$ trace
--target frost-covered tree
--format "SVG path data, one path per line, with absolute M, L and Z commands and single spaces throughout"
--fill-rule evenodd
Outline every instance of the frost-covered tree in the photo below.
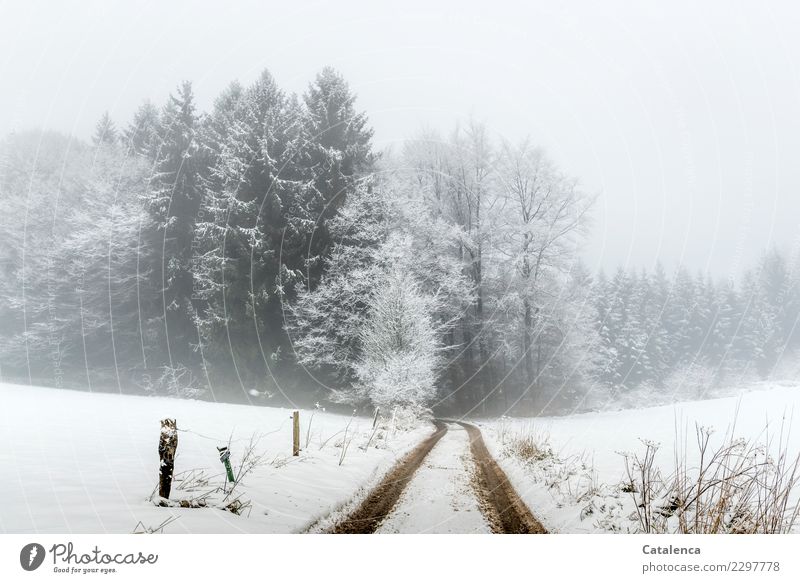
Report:
M 502 184 L 503 218 L 500 236 L 494 243 L 507 258 L 516 275 L 509 287 L 520 297 L 521 315 L 522 356 L 527 386 L 541 388 L 540 378 L 543 364 L 542 344 L 548 342 L 548 325 L 542 320 L 547 318 L 549 311 L 545 305 L 552 290 L 547 290 L 544 279 L 569 266 L 582 231 L 586 228 L 587 214 L 592 201 L 578 189 L 575 181 L 558 170 L 541 149 L 534 147 L 528 138 L 516 146 L 504 142 L 499 167 Z
M 360 330 L 360 355 L 355 367 L 357 380 L 355 392 L 343 394 L 345 399 L 367 400 L 376 406 L 386 409 L 398 407 L 420 410 L 431 404 L 436 396 L 436 381 L 441 362 L 440 354 L 441 346 L 440 335 L 433 317 L 436 299 L 425 294 L 410 272 L 402 266 L 392 266 L 382 275 L 370 300 L 366 320 Z
M 129 369 L 143 366 L 154 349 L 142 323 L 140 305 L 155 297 L 158 291 L 149 286 L 141 260 L 150 256 L 150 250 L 139 238 L 139 231 L 148 219 L 139 199 L 146 187 L 149 170 L 138 161 L 127 158 L 121 148 L 108 146 L 91 151 L 85 145 L 54 134 L 22 134 L 7 142 L 14 154 L 13 171 L 5 175 L 2 186 L 6 222 L 0 231 L 5 239 L 1 263 L 5 269 L 0 288 L 3 300 L 0 317 L 0 361 L 5 375 L 58 385 L 73 384 L 123 387 L 129 384 Z
M 131 153 L 141 156 L 152 163 L 158 159 L 160 140 L 159 132 L 160 128 L 160 115 L 157 107 L 149 101 L 145 101 L 136 111 L 132 121 L 123 133 L 122 141 Z
M 461 239 L 448 253 L 459 261 L 472 289 L 472 304 L 462 314 L 452 341 L 461 347 L 458 357 L 449 365 L 447 378 L 463 405 L 482 407 L 502 394 L 504 403 L 515 403 L 558 381 L 548 377 L 558 357 L 555 350 L 564 345 L 564 330 L 557 314 L 561 313 L 559 300 L 570 280 L 569 274 L 591 202 L 570 178 L 558 169 L 542 151 L 526 140 L 517 145 L 493 143 L 485 126 L 473 121 L 444 138 L 435 132 L 424 132 L 405 146 L 404 165 L 410 169 L 409 187 L 420 191 L 433 217 L 461 230 Z M 517 393 L 510 401 L 509 392 Z
M 288 226 L 288 235 L 304 252 L 305 271 L 312 287 L 319 277 L 324 259 L 332 242 L 326 223 L 345 202 L 361 179 L 371 174 L 376 157 L 372 149 L 372 131 L 366 114 L 356 109 L 356 97 L 343 77 L 332 68 L 326 67 L 315 78 L 302 98 L 302 110 L 295 106 L 302 114 L 301 132 L 295 145 L 296 154 L 305 168 L 304 174 L 308 185 L 297 202 L 298 207 L 295 220 Z
M 246 89 L 234 82 L 218 99 L 205 125 L 203 143 L 210 159 L 208 174 L 202 183 L 203 198 L 195 229 L 193 268 L 196 298 L 200 304 L 197 321 L 200 329 L 204 358 L 224 374 L 236 371 L 242 383 L 264 387 L 265 382 L 274 388 L 269 372 L 271 357 L 279 349 L 282 324 L 280 306 L 282 289 L 293 284 L 292 277 L 282 274 L 282 228 L 300 185 L 287 167 L 291 163 L 290 140 L 294 121 L 287 113 L 286 98 L 267 71 Z
M 671 283 L 662 266 L 659 262 L 655 268 L 652 275 L 649 275 L 650 283 L 650 292 L 646 304 L 643 308 L 644 314 L 643 319 L 648 337 L 646 350 L 651 369 L 649 379 L 657 384 L 663 381 L 670 370 L 670 364 L 673 358 L 671 350 L 671 337 L 664 324 L 664 320 L 671 289 Z
M 498 201 L 500 197 L 493 171 L 497 155 L 485 125 L 472 120 L 463 127 L 459 126 L 445 138 L 434 132 L 424 132 L 408 143 L 404 149 L 404 165 L 410 169 L 409 181 L 423 196 L 432 216 L 458 229 L 462 235 L 450 252 L 462 266 L 463 274 L 469 279 L 472 292 L 472 301 L 460 319 L 453 340 L 462 347 L 459 356 L 449 367 L 449 384 L 453 386 L 454 396 L 465 405 L 485 402 L 484 397 L 496 384 L 492 362 L 493 327 L 486 319 L 491 312 L 486 304 L 491 301 L 488 289 L 497 286 L 487 275 L 485 255 L 489 250 L 495 222 L 502 219 L 490 209 L 499 208 Z
M 382 267 L 379 263 L 379 249 L 386 244 L 391 229 L 397 218 L 396 211 L 377 189 L 361 189 L 352 195 L 347 203 L 330 223 L 330 231 L 334 239 L 332 250 L 325 262 L 324 276 L 315 288 L 308 286 L 300 292 L 297 301 L 293 303 L 287 327 L 293 351 L 301 365 L 312 369 L 312 374 L 327 376 L 332 384 L 350 385 L 354 380 L 354 366 L 359 354 L 359 334 Z
M 429 299 L 430 318 L 439 337 L 436 342 L 447 348 L 458 315 L 468 305 L 471 291 L 460 264 L 445 252 L 459 240 L 459 232 L 430 217 L 425 210 L 423 201 L 406 199 L 413 194 L 400 192 L 401 183 L 389 181 L 356 190 L 329 225 L 334 243 L 319 285 L 302 291 L 293 306 L 287 327 L 298 362 L 309 370 L 320 382 L 339 388 L 338 396 L 351 395 L 353 401 L 365 400 L 362 383 L 357 373 L 358 363 L 364 358 L 362 333 L 376 295 L 390 273 L 399 274 L 413 282 L 419 292 Z
M 152 219 L 151 226 L 142 235 L 155 251 L 155 264 L 147 266 L 155 286 L 161 290 L 161 304 L 154 313 L 148 313 L 162 328 L 160 339 L 166 362 L 171 366 L 188 363 L 194 359 L 191 346 L 197 343 L 197 332 L 194 324 L 193 285 L 191 266 L 194 227 L 200 205 L 201 194 L 199 189 L 200 177 L 203 166 L 198 140 L 198 120 L 191 83 L 185 81 L 169 99 L 160 116 L 159 134 L 160 140 L 154 173 L 148 190 L 142 199 Z

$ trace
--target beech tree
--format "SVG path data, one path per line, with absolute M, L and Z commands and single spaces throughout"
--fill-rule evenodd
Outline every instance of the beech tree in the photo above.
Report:
M 575 253 L 581 233 L 585 231 L 588 212 L 593 201 L 579 190 L 575 181 L 558 170 L 541 149 L 535 148 L 527 138 L 515 146 L 504 142 L 500 159 L 500 174 L 502 183 L 504 227 L 497 243 L 498 252 L 506 257 L 516 275 L 511 285 L 521 303 L 521 316 L 522 356 L 528 389 L 535 384 L 541 389 L 540 378 L 543 364 L 542 344 L 547 342 L 548 325 L 545 320 L 552 311 L 547 309 L 546 291 L 543 281 L 547 274 L 567 269 Z

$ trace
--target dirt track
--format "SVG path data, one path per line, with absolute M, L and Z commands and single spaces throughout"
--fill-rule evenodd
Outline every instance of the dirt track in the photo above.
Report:
M 470 450 L 475 466 L 476 474 L 473 481 L 475 493 L 483 513 L 495 533 L 519 533 L 542 534 L 547 532 L 521 500 L 510 484 L 505 474 L 488 452 L 479 429 L 470 423 L 449 421 L 465 427 L 469 437 Z M 348 534 L 364 534 L 373 533 L 392 510 L 406 487 L 426 457 L 447 431 L 446 421 L 435 420 L 436 431 L 397 463 L 358 507 L 346 518 L 334 526 L 329 532 Z
M 353 513 L 333 527 L 330 532 L 338 534 L 368 534 L 373 533 L 381 522 L 394 506 L 406 486 L 427 455 L 444 435 L 447 431 L 446 424 L 436 419 L 436 431 L 418 446 L 401 459 L 388 473 Z
M 498 533 L 517 534 L 547 534 L 546 530 L 542 525 L 532 514 L 513 488 L 505 474 L 490 454 L 483 440 L 480 430 L 474 425 L 463 422 L 457 422 L 466 429 L 469 435 L 471 452 L 478 470 L 478 487 L 481 500 L 488 506 L 485 511 L 494 531 Z

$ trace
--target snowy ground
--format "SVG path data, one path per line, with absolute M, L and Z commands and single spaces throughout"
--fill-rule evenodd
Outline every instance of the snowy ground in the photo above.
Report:
M 164 532 L 296 532 L 349 500 L 358 489 L 379 478 L 405 452 L 433 430 L 428 424 L 409 431 L 390 431 L 376 435 L 367 451 L 361 449 L 370 438 L 372 419 L 354 418 L 315 411 L 307 444 L 305 448 L 311 411 L 301 411 L 301 456 L 291 457 L 291 410 L 221 404 L 173 399 L 90 393 L 0 384 L 0 465 L 3 474 L 0 483 L 0 533 L 130 533 L 140 521 L 145 527 L 154 528 L 171 516 L 179 517 L 165 528 Z M 175 473 L 202 468 L 211 479 L 211 487 L 221 483 L 222 469 L 216 448 L 231 440 L 232 462 L 240 460 L 254 434 L 257 439 L 256 452 L 263 456 L 263 463 L 242 481 L 243 498 L 253 502 L 249 514 L 240 516 L 215 508 L 193 509 L 159 508 L 147 500 L 157 484 L 159 419 L 175 417 L 180 431 Z M 346 440 L 350 442 L 343 463 L 339 465 L 345 428 L 350 423 Z M 173 487 L 172 499 L 183 495 Z
M 506 472 L 519 494 L 549 530 L 556 532 L 606 532 L 610 530 L 625 530 L 632 525 L 625 518 L 630 512 L 630 496 L 615 490 L 615 486 L 625 477 L 625 467 L 621 452 L 643 452 L 642 438 L 662 444 L 655 462 L 665 470 L 672 470 L 676 443 L 692 457 L 695 437 L 695 423 L 715 429 L 712 444 L 719 444 L 732 432 L 737 437 L 764 442 L 771 441 L 775 451 L 780 437 L 793 457 L 800 453 L 800 386 L 774 386 L 770 388 L 745 393 L 740 396 L 641 409 L 595 413 L 532 420 L 510 419 L 480 423 L 487 446 Z M 505 444 L 514 433 L 533 435 L 541 441 L 549 441 L 555 456 L 535 463 L 524 463 L 507 453 Z
M 449 424 L 448 431 L 429 454 L 404 491 L 393 510 L 377 530 L 378 533 L 490 533 L 491 529 L 482 514 L 471 481 L 475 472 L 469 447 L 469 440 L 465 428 L 455 424 Z
M 372 420 L 318 412 L 301 411 L 301 456 L 291 457 L 291 410 L 169 399 L 90 393 L 0 384 L 0 465 L 3 469 L 0 484 L 0 533 L 59 533 L 132 532 L 140 522 L 146 528 L 156 527 L 172 516 L 177 518 L 164 532 L 298 532 L 360 498 L 403 454 L 431 433 L 432 426 L 425 424 L 410 431 L 380 431 L 366 451 L 362 448 L 370 440 Z M 746 393 L 739 398 L 727 398 L 640 409 L 531 420 L 505 419 L 481 423 L 485 441 L 528 506 L 551 532 L 605 532 L 630 530 L 630 497 L 616 487 L 626 475 L 621 452 L 642 451 L 641 438 L 661 442 L 656 464 L 669 471 L 677 444 L 693 444 L 695 423 L 716 428 L 715 444 L 732 431 L 738 437 L 761 441 L 781 439 L 790 453 L 800 452 L 800 396 L 800 387 L 784 386 Z M 474 471 L 466 432 L 454 424 L 429 455 L 378 532 L 490 532 L 470 483 Z M 156 507 L 149 499 L 157 481 L 159 419 L 176 417 L 180 431 L 175 477 L 191 470 L 202 470 L 212 490 L 223 481 L 216 448 L 230 441 L 234 466 L 241 460 L 254 435 L 262 462 L 241 484 L 242 497 L 252 505 L 242 517 L 216 508 L 190 509 Z M 508 455 L 508 441 L 514 435 L 532 435 L 551 446 L 553 454 L 533 463 Z M 171 499 L 191 497 L 176 480 Z M 341 466 L 342 445 L 348 446 Z

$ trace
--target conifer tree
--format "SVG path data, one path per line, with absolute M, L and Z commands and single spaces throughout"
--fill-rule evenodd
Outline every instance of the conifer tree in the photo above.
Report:
M 300 201 L 304 222 L 302 230 L 296 229 L 294 234 L 302 240 L 302 246 L 306 248 L 305 266 L 312 285 L 318 280 L 324 257 L 332 243 L 326 223 L 344 203 L 360 179 L 372 172 L 376 157 L 372 151 L 373 130 L 369 126 L 367 116 L 356 109 L 355 102 L 356 97 L 343 77 L 332 68 L 326 67 L 317 76 L 303 96 L 304 111 L 301 136 L 297 148 L 306 169 L 305 174 L 308 184 Z
M 115 145 L 118 140 L 118 135 L 115 124 L 110 117 L 108 111 L 105 111 L 95 126 L 95 131 L 92 138 L 92 141 L 95 146 L 106 145 Z
M 148 161 L 153 162 L 157 160 L 160 142 L 159 131 L 160 127 L 159 110 L 149 101 L 145 101 L 136 111 L 132 121 L 124 132 L 124 143 L 131 153 L 144 157 Z
M 154 306 L 155 314 L 149 314 L 159 325 L 159 343 L 165 352 L 165 361 L 171 366 L 190 363 L 195 360 L 192 347 L 198 342 L 194 321 L 192 262 L 194 227 L 200 204 L 200 175 L 203 166 L 197 141 L 198 121 L 191 83 L 183 82 L 169 99 L 160 116 L 159 135 L 161 140 L 154 175 L 144 201 L 153 223 L 145 235 L 154 249 L 155 264 L 150 266 L 154 283 L 161 292 L 160 305 Z

